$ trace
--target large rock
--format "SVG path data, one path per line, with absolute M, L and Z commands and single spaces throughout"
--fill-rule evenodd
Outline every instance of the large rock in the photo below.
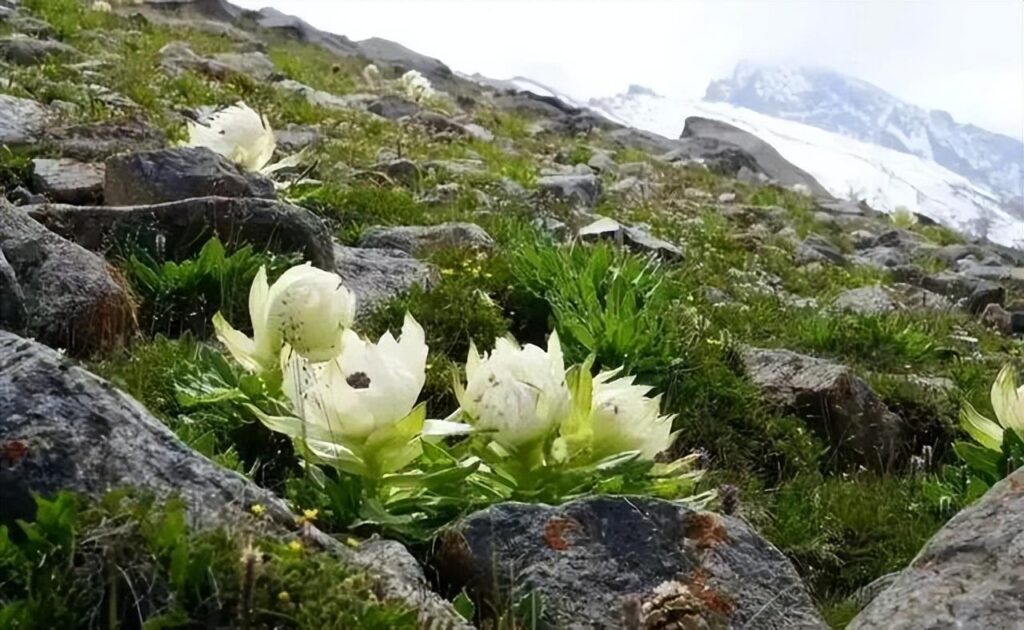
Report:
M 374 227 L 366 232 L 359 243 L 361 247 L 399 250 L 411 255 L 419 257 L 445 248 L 467 248 L 483 250 L 493 249 L 495 244 L 492 238 L 478 225 L 471 223 L 445 223 L 439 225 L 425 226 Z
M 26 66 L 42 64 L 52 57 L 75 55 L 77 51 L 72 47 L 57 41 L 36 39 L 28 37 L 13 36 L 11 37 L 0 38 L 0 59 L 14 64 Z
M 0 93 L 0 145 L 7 145 L 11 146 L 31 144 L 37 141 L 43 134 L 52 112 L 44 105 L 33 100 L 16 97 Z
M 785 350 L 746 348 L 739 353 L 749 377 L 769 403 L 808 421 L 808 426 L 830 444 L 841 460 L 865 465 L 880 470 L 888 470 L 902 454 L 906 432 L 903 420 L 887 408 L 870 387 L 847 366 Z
M 161 204 L 120 207 L 101 207 L 46 204 L 27 208 L 32 216 L 52 230 L 90 250 L 106 252 L 120 244 L 133 243 L 147 248 L 161 257 L 171 260 L 180 260 L 196 254 L 209 238 L 215 236 L 228 245 L 252 244 L 256 249 L 284 253 L 300 253 L 321 269 L 334 269 L 334 255 L 330 235 L 321 220 L 308 210 L 285 203 L 267 199 L 245 198 L 205 197 Z
M 15 278 L 17 288 L 0 289 L 0 297 L 5 302 L 21 294 L 23 301 L 23 328 L 28 334 L 53 347 L 65 348 L 74 353 L 84 354 L 123 343 L 136 330 L 133 303 L 126 288 L 116 280 L 111 267 L 100 257 L 48 230 L 31 218 L 20 208 L 13 208 L 0 199 L 0 248 L 9 268 L 5 284 L 11 282 L 10 275 Z
M 590 209 L 596 205 L 601 193 L 601 180 L 594 174 L 561 174 L 540 177 L 537 182 L 538 190 L 556 200 L 567 203 L 574 207 L 578 207 Z
M 18 282 L 17 276 L 0 248 L 0 329 L 13 330 L 22 330 L 25 324 L 26 318 L 24 295 Z
M 60 203 L 77 204 L 100 203 L 103 197 L 104 169 L 103 164 L 84 163 L 69 159 L 57 159 L 37 158 L 33 160 L 32 191 L 44 195 L 50 200 Z
M 677 262 L 683 260 L 684 256 L 683 250 L 674 244 L 654 236 L 645 230 L 638 227 L 625 225 L 606 217 L 599 217 L 595 215 L 588 215 L 595 220 L 579 230 L 578 234 L 582 240 L 589 242 L 608 241 L 620 246 L 642 254 L 651 254 L 667 262 Z
M 107 159 L 104 189 L 104 197 L 107 205 L 120 206 L 155 204 L 200 197 L 251 197 L 272 198 L 276 195 L 273 182 L 259 173 L 246 172 L 224 157 L 205 147 L 179 147 L 175 148 L 115 155 Z
M 897 283 L 889 286 L 875 285 L 847 290 L 838 295 L 832 305 L 837 309 L 866 315 L 910 311 L 935 311 L 944 312 L 952 309 L 952 303 L 943 296 L 925 289 L 902 283 Z
M 827 190 L 808 173 L 789 162 L 770 145 L 754 135 L 725 122 L 697 117 L 689 117 L 685 120 L 684 129 L 680 137 L 682 147 L 675 149 L 679 157 L 702 160 L 714 170 L 736 176 L 744 167 L 756 174 L 763 174 L 779 184 L 786 187 L 804 186 L 813 196 L 824 199 L 833 199 Z
M 414 286 L 419 286 L 425 289 L 431 288 L 437 280 L 436 270 L 428 264 L 417 260 L 406 253 L 398 250 L 359 248 L 336 245 L 335 250 L 336 271 L 342 279 L 345 285 L 355 293 L 357 300 L 357 310 L 360 317 L 370 314 L 378 307 L 406 293 Z
M 221 80 L 229 79 L 233 73 L 247 76 L 257 81 L 268 81 L 276 74 L 275 66 L 268 56 L 261 52 L 227 53 L 216 54 L 209 58 L 198 55 L 184 42 L 177 41 L 166 44 L 160 51 L 162 68 L 172 76 L 177 76 L 186 71 L 194 71 Z
M 61 127 L 46 132 L 44 142 L 50 150 L 64 157 L 86 162 L 99 161 L 118 153 L 129 151 L 145 151 L 163 148 L 168 143 L 164 133 L 143 121 L 128 119 L 129 120 L 109 121 Z
M 980 500 L 957 515 L 930 540 L 907 568 L 850 623 L 848 630 L 889 630 L 1020 629 L 1024 618 L 1024 469 L 1019 469 L 997 484 Z
M 554 507 L 516 503 L 499 504 L 471 515 L 439 537 L 437 561 L 442 582 L 453 589 L 467 586 L 484 610 L 506 610 L 523 596 L 534 592 L 542 603 L 546 618 L 537 626 L 573 629 L 605 628 L 810 629 L 826 628 L 791 563 L 740 519 L 697 511 L 684 504 L 637 497 L 594 497 Z
M 34 511 L 33 493 L 49 494 L 68 489 L 97 499 L 114 488 L 131 486 L 165 497 L 174 495 L 183 499 L 194 525 L 200 528 L 223 527 L 264 532 L 269 525 L 271 535 L 289 536 L 298 521 L 284 501 L 236 473 L 223 469 L 183 444 L 135 400 L 51 350 L 9 333 L 0 332 L 0 445 L 17 441 L 25 447 L 24 456 L 0 466 L 0 521 L 10 524 L 17 518 L 30 517 Z M 377 577 L 381 597 L 405 601 L 419 609 L 425 625 L 432 621 L 440 628 L 466 628 L 448 604 L 430 591 L 422 572 L 401 545 L 385 540 L 352 550 L 308 524 L 302 534 L 328 551 Z M 256 524 L 249 508 L 256 502 L 265 508 L 265 516 Z

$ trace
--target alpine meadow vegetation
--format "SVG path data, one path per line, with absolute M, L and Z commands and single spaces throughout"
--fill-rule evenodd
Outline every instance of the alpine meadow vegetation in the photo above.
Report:
M 869 584 L 906 566 L 947 521 L 1024 463 L 1024 387 L 1017 388 L 1021 343 L 962 307 L 970 292 L 930 309 L 921 296 L 878 309 L 840 308 L 842 297 L 958 274 L 947 248 L 976 246 L 964 236 L 905 211 L 838 221 L 808 195 L 767 182 L 751 184 L 697 162 L 672 162 L 577 115 L 567 126 L 541 106 L 515 107 L 515 96 L 428 71 L 332 51 L 271 29 L 213 28 L 205 20 L 148 18 L 120 1 L 23 0 L 21 8 L 92 64 L 3 65 L 0 93 L 53 106 L 61 129 L 139 123 L 159 134 L 162 148 L 208 147 L 246 178 L 265 180 L 274 200 L 313 219 L 333 254 L 374 251 L 353 266 L 319 264 L 303 253 L 232 240 L 233 223 L 220 234 L 196 230 L 194 255 L 176 258 L 134 236 L 111 232 L 107 264 L 133 302 L 139 329 L 121 346 L 70 358 L 132 397 L 192 450 L 285 499 L 300 521 L 288 539 L 276 534 L 253 504 L 257 530 L 193 527 L 184 500 L 116 487 L 99 499 L 69 492 L 34 497 L 34 517 L 0 524 L 0 628 L 89 627 L 422 628 L 408 605 L 381 598 L 371 575 L 307 544 L 301 528 L 315 527 L 341 542 L 380 537 L 402 541 L 437 583 L 432 557 L 437 538 L 481 510 L 511 503 L 559 505 L 591 497 L 651 497 L 725 515 L 755 530 L 792 562 L 823 619 L 841 629 L 858 613 Z M 782 403 L 755 378 L 744 358 L 751 348 L 785 350 L 833 365 L 899 423 L 901 432 L 886 466 L 871 467 L 846 456 L 856 447 L 830 433 L 827 396 Z M 468 591 L 444 594 L 467 619 L 487 628 L 542 628 L 543 598 L 530 592 L 503 609 Z M 63 157 L 57 145 L 0 146 L 0 192 L 12 200 L 33 186 L 35 158 Z M 177 41 L 207 62 L 257 51 L 273 67 L 268 79 L 213 62 L 166 70 L 166 47 Z M 855 231 L 917 245 L 895 266 L 865 259 Z M 581 215 L 571 195 L 559 197 L 563 177 L 600 191 Z M 452 236 L 452 225 L 472 225 L 487 237 Z M 1024 298 L 1012 282 L 1000 304 Z M 123 96 L 130 107 L 100 97 L 108 91 Z M 384 108 L 397 103 L 412 114 L 392 115 Z

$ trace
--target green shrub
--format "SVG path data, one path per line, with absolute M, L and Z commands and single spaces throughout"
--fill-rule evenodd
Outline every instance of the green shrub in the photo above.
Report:
M 205 337 L 211 330 L 211 317 L 220 310 L 230 322 L 248 322 L 248 296 L 252 281 L 261 266 L 266 266 L 271 280 L 297 261 L 295 257 L 255 252 L 249 244 L 228 255 L 219 239 L 214 238 L 207 242 L 195 257 L 181 262 L 158 262 L 146 252 L 141 250 L 130 255 L 123 263 L 124 271 L 141 302 L 139 315 L 143 328 L 151 334 L 178 335 L 186 330 Z
M 124 627 L 166 628 L 187 627 L 290 628 L 416 628 L 415 611 L 377 600 L 370 580 L 328 555 L 305 550 L 300 541 L 291 546 L 273 540 L 219 530 L 190 532 L 183 502 L 174 499 L 163 504 L 122 491 L 114 491 L 94 506 L 66 492 L 51 500 L 37 498 L 37 514 L 32 522 L 19 521 L 17 529 L 0 528 L 0 627 L 20 630 L 57 628 Z

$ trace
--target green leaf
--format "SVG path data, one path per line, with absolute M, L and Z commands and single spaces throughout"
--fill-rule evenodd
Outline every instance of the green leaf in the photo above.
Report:
M 468 621 L 473 622 L 476 616 L 476 606 L 465 590 L 462 590 L 452 602 L 452 605 L 458 614 Z
M 953 446 L 955 452 L 975 473 L 992 482 L 996 481 L 1003 476 L 1000 469 L 1000 464 L 1003 458 L 1002 452 L 995 452 L 977 445 L 965 442 L 956 442 Z

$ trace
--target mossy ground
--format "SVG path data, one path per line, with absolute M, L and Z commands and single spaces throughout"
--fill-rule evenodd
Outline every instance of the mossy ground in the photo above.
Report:
M 143 117 L 175 138 L 182 136 L 181 108 L 245 101 L 268 115 L 275 129 L 289 123 L 319 125 L 326 138 L 316 148 L 317 167 L 309 174 L 324 183 L 292 189 L 291 199 L 321 215 L 343 243 L 353 244 L 369 225 L 431 224 L 451 220 L 475 220 L 497 239 L 495 254 L 447 250 L 431 256 L 441 275 L 433 292 L 415 290 L 383 307 L 362 325 L 368 335 L 396 328 L 407 310 L 425 327 L 431 351 L 425 398 L 432 417 L 444 417 L 454 406 L 449 385 L 472 341 L 483 349 L 506 332 L 536 344 L 556 328 L 573 360 L 596 352 L 599 368 L 624 366 L 663 394 L 666 411 L 678 415 L 679 452 L 700 449 L 711 464 L 711 483 L 728 482 L 742 487 L 741 513 L 793 559 L 831 622 L 839 627 L 857 611 L 850 597 L 875 578 L 904 565 L 964 500 L 949 446 L 960 400 L 987 409 L 987 388 L 1002 361 L 1020 355 L 1017 344 L 994 335 L 963 315 L 905 314 L 866 316 L 836 313 L 824 307 L 843 289 L 893 281 L 886 272 L 866 267 L 798 266 L 790 242 L 776 237 L 750 239 L 751 226 L 767 221 L 789 226 L 799 235 L 818 233 L 844 252 L 852 247 L 843 231 L 819 221 L 808 198 L 776 187 L 749 187 L 697 167 L 665 166 L 639 151 L 618 149 L 597 136 L 582 139 L 529 133 L 530 119 L 481 105 L 472 116 L 496 135 L 498 142 L 434 136 L 416 125 L 382 120 L 361 112 L 323 109 L 272 86 L 239 75 L 220 82 L 189 71 L 171 79 L 159 69 L 159 49 L 169 41 L 184 40 L 199 54 L 230 51 L 236 44 L 227 37 L 89 11 L 73 0 L 26 0 L 25 6 L 53 24 L 58 36 L 91 57 L 119 56 L 86 82 L 80 71 L 58 62 L 11 70 L 9 92 L 47 102 L 60 99 L 77 105 L 65 123 L 106 120 L 123 117 L 80 86 L 95 81 L 136 101 Z M 91 366 L 141 401 L 198 450 L 278 490 L 302 477 L 286 443 L 274 438 L 251 418 L 239 418 L 229 409 L 198 412 L 176 394 L 174 384 L 212 362 L 208 327 L 195 324 L 220 307 L 234 313 L 235 325 L 243 325 L 245 291 L 258 257 L 233 267 L 223 258 L 214 272 L 176 275 L 161 267 L 146 275 L 160 290 L 139 293 L 153 323 L 133 347 L 115 356 L 97 357 Z M 916 448 L 928 446 L 932 455 L 923 468 L 871 474 L 838 467 L 826 446 L 799 420 L 768 409 L 737 364 L 736 349 L 743 344 L 783 347 L 845 362 L 870 381 L 886 402 L 920 429 Z M 603 148 L 621 162 L 646 161 L 660 185 L 654 195 L 640 201 L 606 196 L 597 212 L 650 226 L 654 234 L 684 245 L 686 261 L 671 267 L 602 247 L 563 249 L 533 227 L 530 204 L 502 192 L 502 177 L 531 188 L 544 162 L 582 163 Z M 404 619 L 399 612 L 356 606 L 358 588 L 338 594 L 350 578 L 328 560 L 294 561 L 285 549 L 268 550 L 280 567 L 263 592 L 267 606 L 306 628 L 370 608 L 382 620 Z M 267 52 L 283 75 L 338 95 L 360 90 L 361 63 L 294 42 L 271 40 Z M 381 149 L 418 161 L 472 158 L 483 162 L 483 172 L 460 175 L 440 169 L 403 184 L 374 173 Z M 238 548 L 222 534 L 190 538 L 231 585 L 238 585 Z M 0 188 L 9 189 L 29 178 L 27 152 L 0 152 Z M 725 216 L 709 201 L 687 199 L 687 190 L 733 194 L 745 213 Z M 954 388 L 941 396 L 905 385 L 904 375 L 949 378 Z M 461 187 L 455 201 L 438 207 L 421 202 L 418 195 L 447 182 Z M 57 616 L 81 604 L 49 586 L 52 598 L 32 603 Z M 961 237 L 943 228 L 913 225 L 915 231 L 938 245 L 959 242 Z M 276 599 L 285 590 L 314 599 L 298 613 Z M 74 517 L 82 532 L 109 522 L 88 509 Z M 165 558 L 156 552 L 145 561 L 167 581 Z M 708 288 L 728 292 L 730 303 L 712 303 Z M 319 591 L 339 595 L 341 610 L 330 609 Z M 815 300 L 818 306 L 797 306 L 782 294 Z M 206 614 L 202 597 L 186 614 Z M 137 529 L 150 515 L 124 517 Z M 99 592 L 87 594 L 91 606 L 105 597 Z M 492 198 L 486 208 L 474 190 Z M 944 265 L 931 259 L 930 271 Z

